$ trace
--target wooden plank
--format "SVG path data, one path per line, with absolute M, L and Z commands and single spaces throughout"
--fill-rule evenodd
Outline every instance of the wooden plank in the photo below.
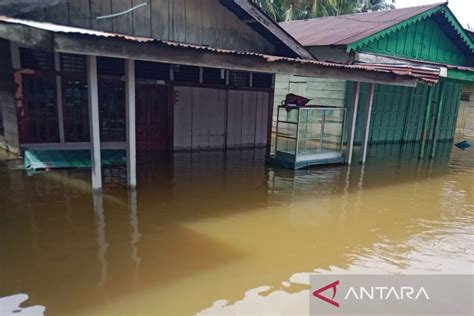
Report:
M 68 25 L 70 24 L 69 17 L 68 3 L 66 2 L 62 2 L 64 3 L 59 3 L 54 6 L 50 7 L 46 9 L 46 17 L 47 21 L 53 23 L 57 24 Z
M 214 103 L 214 107 L 213 112 L 214 110 L 218 118 L 219 119 L 215 121 L 214 128 L 211 135 L 212 139 L 212 143 L 215 148 L 224 148 L 225 146 L 226 124 L 226 112 L 227 90 L 217 89 L 217 97 Z
M 202 10 L 201 0 L 186 0 L 185 5 L 185 15 L 186 13 L 185 20 L 185 43 L 192 43 L 202 45 L 203 41 L 202 40 L 203 27 Z
M 239 90 L 228 90 L 228 99 L 227 122 L 227 142 L 226 140 L 227 147 L 239 147 L 242 143 L 242 110 L 243 96 L 243 92 Z
M 255 91 L 243 91 L 242 116 L 242 141 L 241 145 L 246 146 L 255 146 L 256 119 L 256 107 L 257 99 Z
M 170 38 L 171 21 L 170 18 L 170 11 L 173 1 L 171 0 L 150 0 L 151 9 L 151 36 L 155 38 L 160 39 L 169 40 Z
M 221 89 L 195 88 L 195 89 L 200 90 L 199 106 L 194 105 L 193 118 L 197 116 L 195 108 L 199 108 L 199 118 L 192 121 L 199 126 L 193 130 L 193 137 L 200 141 L 199 148 L 224 148 L 225 144 L 225 119 L 226 121 L 225 113 L 226 91 Z
M 423 120 L 422 135 L 420 151 L 419 157 L 420 159 L 424 158 L 426 148 L 426 144 L 428 140 L 428 135 L 430 127 L 430 121 L 429 121 L 434 92 L 435 88 L 433 87 L 429 87 L 427 100 L 426 102 L 425 111 L 425 115 Z
M 171 12 L 170 16 L 171 32 L 170 40 L 181 42 L 186 42 L 186 13 L 187 15 L 186 4 L 187 4 L 186 0 L 174 0 L 170 2 L 171 9 L 170 12 Z
M 267 139 L 268 128 L 268 124 L 269 106 L 270 108 L 269 99 L 269 92 L 257 92 L 257 101 L 256 122 L 255 145 L 258 146 L 262 146 L 266 145 Z
M 216 11 L 219 4 L 214 0 L 201 0 L 202 10 L 202 44 L 207 45 L 212 47 L 216 47 L 216 42 L 217 30 L 218 28 Z
M 174 145 L 174 149 L 191 149 L 192 145 L 192 108 L 193 88 L 189 87 L 174 87 L 174 96 L 176 99 L 174 103 L 174 129 L 173 133 Z
M 210 97 L 208 89 L 193 88 L 193 94 L 192 101 L 193 105 L 192 108 L 192 148 L 195 149 L 205 148 L 208 147 L 208 141 L 206 135 L 206 105 L 203 101 L 206 97 Z
M 71 26 L 74 26 L 86 28 L 91 28 L 91 19 L 90 0 L 76 0 L 71 2 L 70 0 L 68 9 L 69 13 L 69 22 Z
M 445 102 L 446 84 L 444 82 L 440 82 L 440 90 L 438 98 L 438 107 L 435 119 L 433 135 L 433 144 L 431 153 L 430 158 L 431 158 L 435 157 L 437 146 L 438 139 L 440 135 L 440 127 L 442 119 L 442 115 L 443 109 Z M 443 139 L 442 136 L 441 139 Z
M 138 8 L 132 12 L 133 26 L 133 34 L 138 36 L 142 36 L 151 37 L 151 13 L 150 2 L 148 5 L 144 6 Z M 146 2 L 143 0 L 132 0 L 132 5 L 135 6 L 142 4 Z
M 92 28 L 99 30 L 106 31 L 112 31 L 113 29 L 112 22 L 112 18 L 100 19 L 95 19 L 101 16 L 110 15 L 112 12 L 111 1 L 101 0 L 103 1 L 91 1 L 91 6 Z
M 224 68 L 234 70 L 252 71 L 281 74 L 297 74 L 303 76 L 325 76 L 337 79 L 352 80 L 364 82 L 389 83 L 393 85 L 416 86 L 417 80 L 409 76 L 397 75 L 390 73 L 369 71 L 358 69 L 347 69 L 339 67 L 327 67 L 319 64 L 301 63 L 302 62 L 284 60 L 269 62 L 258 56 L 224 54 L 204 49 L 182 48 L 153 43 L 149 45 L 132 41 L 128 41 L 116 38 L 80 37 L 72 37 L 58 32 L 55 36 L 55 46 L 57 51 L 69 53 L 76 53 L 88 55 L 96 55 L 120 58 L 129 58 L 147 61 L 153 61 L 205 67 Z
M 132 14 L 129 13 L 112 18 L 113 27 L 113 31 L 117 33 L 126 34 L 133 34 Z M 129 9 L 132 7 L 132 0 L 112 0 L 111 3 L 112 14 L 119 13 Z

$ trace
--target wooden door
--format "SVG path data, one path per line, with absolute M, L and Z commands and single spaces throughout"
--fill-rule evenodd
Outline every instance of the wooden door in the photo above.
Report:
M 168 130 L 167 119 L 168 97 L 168 87 L 163 85 L 149 84 L 137 84 L 136 95 L 136 124 L 137 150 L 145 151 L 158 150 L 166 150 L 168 147 Z

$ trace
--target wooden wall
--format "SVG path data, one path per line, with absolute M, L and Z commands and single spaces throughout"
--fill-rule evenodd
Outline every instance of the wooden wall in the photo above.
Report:
M 4 40 L 0 40 L 0 118 L 1 121 L 0 126 L 0 146 L 12 152 L 18 153 L 19 147 L 19 136 L 16 107 L 15 102 L 15 89 L 10 51 L 10 45 L 8 41 Z
M 375 88 L 369 138 L 369 144 L 386 143 L 416 142 L 422 140 L 424 117 L 426 112 L 429 87 L 423 83 L 414 88 L 399 86 L 376 84 Z M 454 139 L 456 119 L 460 102 L 461 84 L 453 82 L 445 81 L 442 87 L 445 91 L 444 100 L 438 132 L 437 140 L 449 140 Z M 363 119 L 365 115 L 365 106 L 368 95 L 368 83 L 361 83 L 355 137 L 355 143 L 360 144 L 362 140 L 363 128 Z M 428 140 L 433 139 L 433 133 L 435 129 L 435 114 L 440 102 L 440 92 L 441 86 L 439 82 L 434 88 L 431 115 L 428 126 Z M 347 91 L 347 100 L 352 100 L 354 83 L 349 81 Z M 347 117 L 351 117 L 353 107 L 349 103 Z M 350 122 L 346 119 L 346 133 L 349 127 Z
M 214 149 L 248 147 L 258 147 L 265 146 L 267 142 L 268 119 L 270 104 L 270 93 L 262 91 L 228 90 L 223 89 L 188 87 L 175 87 L 175 94 L 177 98 L 174 107 L 174 149 L 178 150 L 189 149 Z
M 160 39 L 204 45 L 220 48 L 258 52 L 273 54 L 275 50 L 274 46 L 262 37 L 216 0 L 76 0 L 68 0 L 68 1 L 33 14 L 27 17 L 54 23 L 106 31 L 150 37 Z M 96 17 L 124 11 L 147 1 L 148 5 L 139 8 L 128 14 L 112 18 L 97 20 Z
M 472 58 L 462 52 L 458 45 L 450 38 L 445 29 L 452 26 L 440 26 L 435 17 L 431 17 L 402 27 L 396 31 L 375 40 L 374 39 L 357 50 L 375 53 L 379 53 L 387 56 L 391 56 L 429 61 L 445 64 L 452 64 L 464 66 L 468 66 L 472 65 Z M 439 19 L 444 19 L 440 15 Z

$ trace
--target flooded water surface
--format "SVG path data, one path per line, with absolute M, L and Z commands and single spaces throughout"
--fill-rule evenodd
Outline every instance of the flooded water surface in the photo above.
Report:
M 140 158 L 138 191 L 131 194 L 119 183 L 124 171 L 110 170 L 104 172 L 107 185 L 102 195 L 90 192 L 89 171 L 58 171 L 28 175 L 11 161 L 0 162 L 0 231 L 1 250 L 0 271 L 0 298 L 13 297 L 16 304 L 18 316 L 29 307 L 42 315 L 66 315 L 238 315 L 244 314 L 293 315 L 308 313 L 308 274 L 317 273 L 474 273 L 474 152 L 454 149 L 447 143 L 436 160 L 419 161 L 412 156 L 417 148 L 393 146 L 371 147 L 370 162 L 364 167 L 333 166 L 295 171 L 265 167 L 263 150 L 217 152 L 179 153 L 167 158 L 151 155 Z

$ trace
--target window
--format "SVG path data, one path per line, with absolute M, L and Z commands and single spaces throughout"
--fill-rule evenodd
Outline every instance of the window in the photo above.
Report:
M 86 57 L 82 55 L 66 54 L 61 54 L 60 59 L 62 79 L 62 89 L 63 111 L 65 142 L 86 142 L 90 141 L 89 132 L 88 90 L 87 79 L 87 62 Z
M 86 75 L 87 71 L 87 61 L 86 56 L 82 55 L 68 54 L 60 54 L 60 60 L 61 72 L 64 73 L 78 73 Z
M 226 83 L 226 71 L 222 69 L 212 68 L 203 68 L 203 83 L 208 84 L 216 84 L 225 85 Z
M 101 141 L 108 142 L 124 142 L 126 139 L 126 123 L 125 100 L 125 85 L 124 81 L 111 79 L 99 78 L 98 86 L 99 90 L 99 105 L 100 117 L 101 137 Z
M 23 101 L 22 114 L 20 123 L 21 129 L 21 137 L 22 143 L 38 143 L 59 142 L 59 134 L 56 99 L 56 86 L 55 75 L 40 75 L 42 74 L 28 75 L 24 74 L 22 77 L 23 95 L 22 94 Z
M 174 81 L 178 82 L 199 83 L 200 73 L 200 68 L 198 67 L 191 66 L 177 65 L 173 65 Z
M 108 142 L 124 142 L 126 139 L 126 122 L 125 99 L 125 83 L 121 77 L 125 75 L 125 63 L 123 59 L 100 57 L 97 59 L 98 83 L 99 111 L 100 123 L 100 131 L 101 141 Z
M 257 73 L 253 73 L 252 76 L 253 76 L 252 85 L 253 87 L 258 88 L 272 88 L 273 77 L 272 74 Z
M 250 83 L 250 73 L 246 72 L 230 71 L 229 74 L 229 85 L 232 86 L 245 87 L 249 87 Z
M 45 52 L 24 48 L 20 48 L 20 53 L 21 67 L 24 69 L 28 69 L 48 71 L 55 71 L 54 62 L 54 54 L 52 53 Z

